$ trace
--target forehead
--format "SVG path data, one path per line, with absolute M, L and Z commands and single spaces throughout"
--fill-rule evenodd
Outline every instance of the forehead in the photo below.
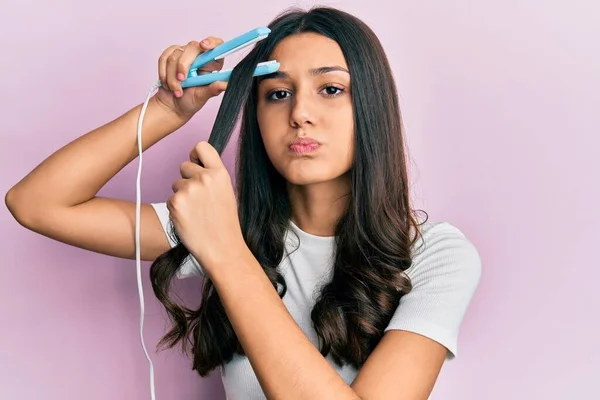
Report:
M 281 65 L 281 70 L 291 71 L 296 70 L 306 70 L 326 66 L 337 65 L 348 69 L 343 53 L 338 43 L 331 39 L 322 35 L 315 33 L 302 33 L 290 36 L 284 39 L 277 44 L 270 56 L 270 60 L 277 60 Z

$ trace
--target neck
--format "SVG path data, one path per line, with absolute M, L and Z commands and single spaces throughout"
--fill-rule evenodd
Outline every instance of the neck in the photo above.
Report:
M 301 229 L 306 232 L 318 236 L 334 236 L 336 223 L 343 213 L 346 211 L 351 189 L 350 177 L 347 174 L 334 180 L 320 183 L 299 186 L 288 183 L 288 194 L 290 201 L 292 213 L 291 218 L 294 223 Z

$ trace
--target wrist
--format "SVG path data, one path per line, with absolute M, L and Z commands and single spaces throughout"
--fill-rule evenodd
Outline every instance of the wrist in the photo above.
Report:
M 191 116 L 186 116 L 182 115 L 170 107 L 157 95 L 152 96 L 149 103 L 148 108 L 152 108 L 158 114 L 160 119 L 168 124 L 168 125 L 173 127 L 173 131 L 179 128 L 184 125 L 190 120 Z
M 227 279 L 226 276 L 231 274 L 235 275 L 236 274 L 252 268 L 257 261 L 245 242 L 234 246 L 230 246 L 228 251 L 224 254 L 212 257 L 203 263 L 203 268 L 211 278 L 213 280 Z

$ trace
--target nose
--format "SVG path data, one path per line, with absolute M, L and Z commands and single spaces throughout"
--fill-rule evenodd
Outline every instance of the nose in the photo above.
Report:
M 314 125 L 315 121 L 314 101 L 310 97 L 310 93 L 304 93 L 299 90 L 295 95 L 292 104 L 292 108 L 290 114 L 290 126 L 297 129 L 303 129 L 309 126 Z

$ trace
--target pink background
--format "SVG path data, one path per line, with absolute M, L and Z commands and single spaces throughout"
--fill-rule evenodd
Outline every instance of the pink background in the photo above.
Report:
M 437 400 L 599 399 L 600 353 L 597 342 L 600 337 L 600 263 L 597 252 L 600 239 L 600 141 L 599 137 L 600 75 L 600 7 L 593 1 L 395 1 L 326 1 L 358 15 L 374 28 L 387 50 L 397 79 L 413 162 L 411 170 L 416 204 L 426 209 L 434 220 L 447 220 L 461 228 L 477 246 L 483 259 L 483 278 L 462 327 L 459 358 L 445 366 L 434 393 Z M 98 2 L 5 0 L 2 7 L 0 73 L 2 77 L 0 156 L 1 163 L 0 192 L 4 192 L 45 157 L 74 138 L 114 118 L 142 101 L 156 76 L 156 59 L 165 46 L 211 35 L 228 38 L 268 22 L 291 2 L 112 0 Z M 148 368 L 138 338 L 139 311 L 134 261 L 115 259 L 70 247 L 25 230 L 1 207 L 0 350 L 0 398 L 10 400 L 36 399 L 59 400 L 150 399 Z M 220 100 L 214 101 L 187 126 L 145 154 L 143 187 L 144 201 L 162 201 L 170 194 L 170 185 L 193 144 L 207 137 Z M 223 394 L 218 374 L 201 381 L 177 350 L 155 354 L 158 399 L 219 399 Z M 162 333 L 165 319 L 146 278 L 146 341 L 151 350 Z M 137 163 L 131 164 L 104 188 L 101 194 L 134 200 Z M 178 282 L 185 299 L 197 302 L 199 279 Z M 240 58 L 234 55 L 225 64 L 232 67 Z M 233 145 L 225 156 L 231 167 Z

